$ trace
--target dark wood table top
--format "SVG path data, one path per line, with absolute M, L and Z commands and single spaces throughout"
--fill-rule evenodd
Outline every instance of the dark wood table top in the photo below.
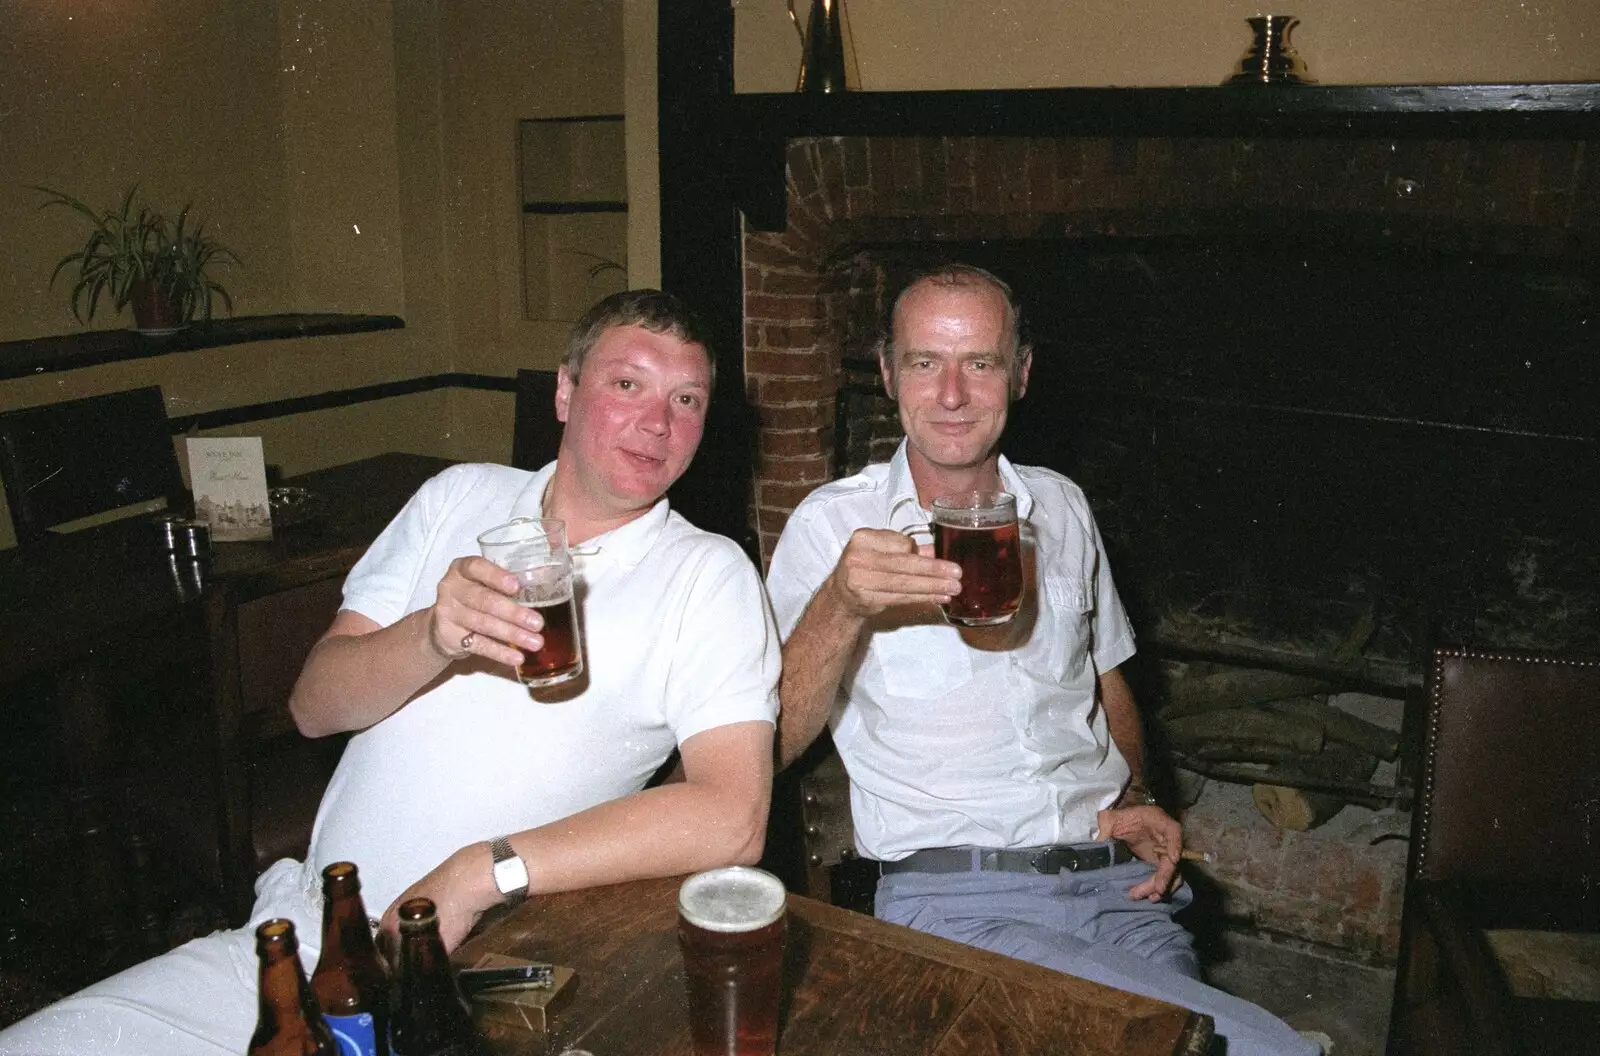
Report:
M 197 580 L 188 564 L 175 565 L 159 548 L 145 517 L 58 536 L 38 545 L 0 551 L 0 683 L 89 655 L 104 644 L 188 611 L 214 583 L 281 576 L 287 584 L 351 565 L 424 480 L 451 464 L 449 460 L 393 452 L 288 479 L 283 483 L 305 488 L 317 498 L 319 514 L 301 524 L 277 529 L 273 541 L 216 543 Z
M 1211 1031 L 1210 1017 L 791 894 L 779 1056 L 978 1056 L 982 1054 L 1170 1054 L 1202 1051 Z M 572 1046 L 606 1056 L 669 1056 L 690 1053 L 682 964 L 676 937 L 676 894 L 681 878 L 634 882 L 531 899 L 462 946 L 454 960 L 464 967 L 492 952 L 556 963 L 577 971 L 576 991 L 553 1015 L 548 1053 Z M 525 1043 L 506 1051 L 538 1051 Z

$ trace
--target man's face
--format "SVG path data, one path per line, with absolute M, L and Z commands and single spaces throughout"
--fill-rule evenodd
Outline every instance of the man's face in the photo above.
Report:
M 557 419 L 565 423 L 560 456 L 571 462 L 575 477 L 593 504 L 619 514 L 653 505 L 686 470 L 701 439 L 710 392 L 710 364 L 704 347 L 630 324 L 605 331 L 583 361 L 579 383 L 573 383 L 564 364 L 559 370 L 556 398 Z
M 1027 358 L 1014 364 L 1006 301 L 998 289 L 980 283 L 952 286 L 925 283 L 907 292 L 900 300 L 893 322 L 892 362 L 882 364 L 887 391 L 897 400 L 901 422 L 909 442 L 909 457 L 935 470 L 960 471 L 980 466 L 995 453 L 1007 419 L 1009 401 L 1024 391 L 1030 364 Z

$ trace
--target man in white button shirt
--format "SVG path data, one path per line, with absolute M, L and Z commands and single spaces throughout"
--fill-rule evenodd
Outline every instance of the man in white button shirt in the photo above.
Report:
M 849 775 L 857 851 L 883 864 L 875 902 L 878 917 L 1212 1014 L 1229 1053 L 1316 1053 L 1318 1048 L 1264 1010 L 1202 984 L 1189 935 L 1171 916 L 1192 898 L 1175 873 L 1182 847 L 1181 828 L 1142 789 L 1142 721 L 1120 666 L 1136 651 L 1090 510 L 1078 486 L 1049 469 L 1011 465 L 998 451 L 1010 403 L 1026 391 L 1032 351 L 1019 342 L 1019 315 L 1008 286 L 982 269 L 952 264 L 917 278 L 896 300 L 879 364 L 907 436 L 891 462 L 816 489 L 792 514 L 773 555 L 767 583 L 784 642 L 779 739 L 782 766 L 796 759 L 827 724 Z M 1023 609 L 1006 625 L 956 629 L 936 609 L 961 591 L 960 566 L 927 556 L 903 530 L 926 522 L 935 497 L 975 490 L 1012 492 L 1026 535 Z
M 565 425 L 557 460 L 534 473 L 492 464 L 455 465 L 425 484 L 350 572 L 340 613 L 307 660 L 289 707 L 308 736 L 354 732 L 318 811 L 307 861 L 280 860 L 259 878 L 251 925 L 275 916 L 294 920 L 308 973 L 320 947 L 320 870 L 333 861 L 352 860 L 360 868 L 365 905 L 393 930 L 397 903 L 416 894 L 435 900 L 446 946 L 456 947 L 485 909 L 545 893 L 760 859 L 770 793 L 779 647 L 758 572 L 735 543 L 691 526 L 662 497 L 688 466 L 702 435 L 713 376 L 709 351 L 677 298 L 655 291 L 630 291 L 602 300 L 574 329 L 558 379 L 555 413 Z M 160 1056 L 232 1056 L 245 1051 L 257 1013 L 255 954 L 250 927 L 204 937 L 88 988 L 0 1033 L 0 1055 L 109 1053 Z M 517 578 L 478 556 L 477 534 L 519 515 L 563 518 L 576 553 L 587 670 L 579 683 L 529 695 L 511 666 L 542 646 L 539 615 L 514 603 Z M 684 780 L 643 789 L 674 748 L 680 749 Z

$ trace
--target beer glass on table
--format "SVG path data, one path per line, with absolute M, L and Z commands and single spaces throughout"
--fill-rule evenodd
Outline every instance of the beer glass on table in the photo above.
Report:
M 1008 623 L 1017 612 L 1023 596 L 1022 546 L 1014 496 L 1004 491 L 972 491 L 938 497 L 932 502 L 931 522 L 902 529 L 907 535 L 930 537 L 935 557 L 962 566 L 961 592 L 942 608 L 949 623 L 971 627 Z
M 542 616 L 544 647 L 536 652 L 525 652 L 524 662 L 516 668 L 519 679 L 532 689 L 566 682 L 583 674 L 583 650 L 574 597 L 572 557 L 566 543 L 564 522 L 558 519 L 525 517 L 516 519 L 482 533 L 478 538 L 481 555 L 518 577 L 517 604 L 535 609 Z
M 735 866 L 694 874 L 683 883 L 678 896 L 679 936 L 686 974 L 689 1018 L 694 1056 L 773 1056 L 776 1045 L 784 943 L 786 894 L 780 879 L 760 869 Z

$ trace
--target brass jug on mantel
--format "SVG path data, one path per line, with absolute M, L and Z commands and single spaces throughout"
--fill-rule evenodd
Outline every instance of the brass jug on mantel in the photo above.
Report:
M 787 0 L 788 11 L 802 42 L 802 56 L 796 91 L 820 93 L 842 92 L 847 90 L 843 33 L 843 0 L 812 0 L 808 24 L 803 27 L 795 9 L 795 0 Z

